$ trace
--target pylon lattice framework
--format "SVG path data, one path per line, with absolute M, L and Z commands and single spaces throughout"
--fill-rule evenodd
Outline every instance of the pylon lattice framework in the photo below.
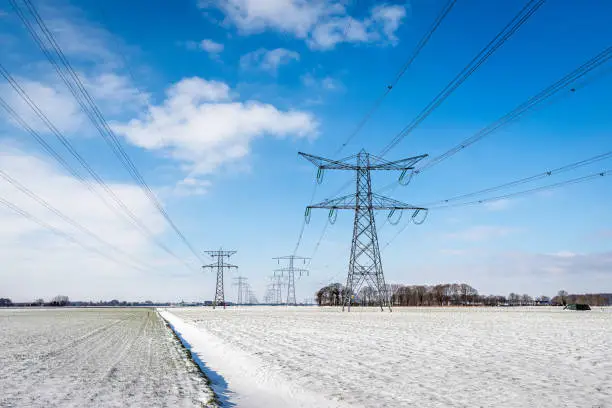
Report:
M 375 222 L 374 210 L 390 210 L 389 219 L 397 210 L 413 210 L 412 219 L 426 209 L 401 202 L 372 192 L 370 172 L 374 170 L 393 170 L 402 172 L 399 181 L 403 184 L 404 177 L 408 171 L 413 171 L 416 163 L 428 155 L 422 155 L 394 161 L 388 161 L 361 150 L 358 154 L 339 160 L 334 160 L 302 153 L 298 153 L 319 168 L 316 181 L 321 182 L 324 170 L 347 170 L 356 172 L 356 193 L 326 200 L 320 203 L 307 206 L 305 216 L 309 221 L 311 208 L 323 208 L 330 209 L 329 220 L 335 220 L 336 211 L 340 209 L 347 209 L 354 210 L 354 220 L 353 233 L 346 287 L 348 293 L 344 296 L 343 309 L 348 305 L 348 312 L 353 298 L 364 282 L 376 290 L 379 304 L 382 311 L 386 305 L 391 312 L 391 306 L 384 277 Z
M 277 269 L 274 272 L 275 276 L 286 276 L 287 280 L 287 305 L 297 305 L 296 297 L 295 292 L 295 274 L 298 273 L 300 277 L 305 274 L 308 275 L 308 270 L 304 269 L 296 268 L 294 264 L 295 259 L 304 261 L 311 259 L 294 255 L 272 258 L 277 260 L 280 265 L 280 260 L 288 260 L 288 266 L 283 268 Z
M 224 296 L 224 270 L 234 268 L 238 268 L 237 266 L 225 262 L 225 260 L 236 253 L 236 251 L 225 251 L 220 249 L 216 251 L 206 251 L 204 252 L 217 261 L 215 262 L 201 267 L 204 269 L 209 268 L 212 270 L 216 269 L 217 273 L 215 294 L 213 302 L 213 309 L 215 309 L 217 305 L 222 304 L 224 309 L 226 308 Z
M 238 287 L 237 304 L 237 305 L 241 305 L 246 302 L 244 301 L 246 300 L 248 301 L 247 289 L 248 289 L 247 277 L 239 276 L 234 278 L 235 283 L 233 285 Z M 243 294 L 245 295 L 247 296 L 243 296 Z

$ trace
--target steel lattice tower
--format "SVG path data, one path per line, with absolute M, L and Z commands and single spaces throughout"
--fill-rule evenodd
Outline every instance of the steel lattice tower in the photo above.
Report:
M 305 261 L 311 258 L 306 258 L 293 255 L 286 256 L 273 258 L 277 260 L 280 265 L 280 260 L 288 260 L 289 265 L 286 267 L 278 269 L 274 271 L 275 275 L 280 274 L 280 276 L 287 276 L 287 305 L 297 305 L 296 297 L 295 292 L 295 273 L 297 273 L 301 276 L 304 274 L 308 275 L 308 270 L 305 269 L 295 268 L 294 263 L 296 259 Z
M 236 253 L 236 251 L 224 251 L 220 249 L 216 251 L 204 251 L 215 260 L 216 258 L 216 262 L 201 266 L 204 268 L 216 269 L 217 273 L 215 296 L 213 302 L 213 309 L 215 309 L 218 304 L 222 304 L 224 309 L 226 308 L 224 296 L 224 269 L 238 268 L 237 266 L 225 262 L 225 260 Z
M 248 278 L 241 276 L 233 278 L 237 282 L 233 285 L 238 287 L 238 291 L 237 304 L 240 305 L 244 303 L 244 298 L 248 297 L 246 296 L 243 297 L 243 293 L 245 293 L 245 288 L 246 290 L 248 284 L 247 282 Z
M 273 283 L 274 299 L 274 303 L 278 304 L 282 304 L 282 296 L 283 280 L 283 276 L 275 274 L 274 275 L 275 282 Z
M 321 182 L 323 171 L 328 169 L 356 171 L 356 193 L 327 200 L 317 204 L 309 205 L 306 210 L 306 218 L 309 219 L 311 208 L 325 208 L 330 209 L 330 220 L 335 220 L 336 210 L 343 209 L 354 210 L 354 218 L 353 233 L 346 287 L 347 291 L 343 304 L 343 310 L 346 305 L 349 311 L 353 297 L 359 290 L 362 284 L 366 283 L 377 291 L 377 296 L 382 311 L 386 305 L 392 311 L 383 272 L 374 214 L 374 210 L 390 210 L 389 219 L 397 210 L 414 210 L 412 217 L 413 221 L 420 211 L 426 211 L 426 209 L 401 202 L 372 192 L 371 171 L 378 170 L 392 170 L 401 171 L 400 184 L 404 179 L 406 173 L 413 170 L 416 163 L 428 155 L 422 155 L 390 162 L 361 150 L 358 154 L 339 160 L 328 159 L 303 153 L 298 153 L 319 168 L 316 181 Z

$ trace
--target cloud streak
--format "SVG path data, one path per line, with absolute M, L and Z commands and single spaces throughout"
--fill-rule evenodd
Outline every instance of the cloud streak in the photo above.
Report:
M 378 5 L 371 8 L 368 16 L 361 19 L 356 19 L 348 15 L 345 5 L 327 0 L 200 0 L 199 7 L 203 10 L 218 9 L 225 15 L 225 23 L 235 25 L 242 34 L 247 35 L 270 30 L 290 34 L 297 38 L 305 40 L 308 46 L 313 49 L 326 50 L 334 48 L 338 43 L 362 43 L 397 44 L 396 32 L 407 15 L 407 7 L 402 5 Z
M 282 48 L 278 48 L 271 50 L 262 48 L 244 55 L 240 58 L 240 65 L 243 70 L 254 69 L 265 71 L 271 74 L 276 75 L 280 66 L 288 64 L 291 62 L 300 60 L 300 54 L 294 51 Z

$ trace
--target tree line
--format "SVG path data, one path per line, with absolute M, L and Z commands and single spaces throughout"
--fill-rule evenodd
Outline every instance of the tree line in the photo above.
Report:
M 564 305 L 570 303 L 584 303 L 596 306 L 603 306 L 612 304 L 612 295 L 603 294 L 570 295 L 565 291 L 561 291 L 553 298 L 543 295 L 534 298 L 527 294 L 510 293 L 507 297 L 498 295 L 480 295 L 477 289 L 466 283 L 447 283 L 430 286 L 424 285 L 387 284 L 387 292 L 392 306 L 521 306 L 548 305 Z M 362 287 L 357 293 L 350 293 L 341 283 L 332 283 L 321 288 L 315 294 L 316 303 L 320 306 L 338 306 L 344 304 L 348 296 L 353 296 L 351 303 L 363 306 L 376 306 L 378 301 L 378 294 L 374 288 L 367 286 Z
M 45 306 L 50 307 L 63 307 L 67 306 L 86 307 L 96 306 L 113 307 L 147 306 L 169 306 L 170 303 L 153 302 L 149 300 L 143 301 L 120 301 L 115 299 L 108 301 L 101 300 L 99 301 L 71 301 L 68 296 L 58 295 L 47 301 L 41 298 L 35 300 L 31 302 L 24 302 L 14 303 L 8 298 L 0 298 L 0 307 L 41 307 Z

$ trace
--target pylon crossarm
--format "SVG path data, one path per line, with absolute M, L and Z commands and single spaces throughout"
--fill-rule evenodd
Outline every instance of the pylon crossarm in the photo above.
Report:
M 238 251 L 234 251 L 216 250 L 212 250 L 208 251 L 204 251 L 204 253 L 208 254 L 214 257 L 217 256 L 223 256 L 228 257 L 236 253 Z
M 388 161 L 378 157 L 370 154 L 370 160 L 371 164 L 368 168 L 371 170 L 396 170 L 400 171 L 405 170 L 410 170 L 414 169 L 415 164 L 428 156 L 427 154 L 412 157 L 398 160 L 394 161 Z
M 354 164 L 349 163 L 348 161 L 354 159 L 355 155 L 342 159 L 338 160 L 334 160 L 299 152 L 298 154 L 302 156 L 312 163 L 320 169 L 348 170 L 355 170 L 359 167 Z
M 322 202 L 315 204 L 310 205 L 306 208 L 316 208 L 339 209 L 355 209 L 356 203 L 355 194 L 351 194 L 333 199 L 328 199 Z
M 216 263 L 212 263 L 214 264 L 203 265 L 202 268 L 216 268 L 220 265 Z M 230 264 L 224 263 L 221 266 L 224 268 L 238 268 L 238 266 Z
M 406 203 L 384 196 L 372 192 L 372 209 L 379 210 L 426 210 L 426 208 L 415 206 L 411 204 Z

